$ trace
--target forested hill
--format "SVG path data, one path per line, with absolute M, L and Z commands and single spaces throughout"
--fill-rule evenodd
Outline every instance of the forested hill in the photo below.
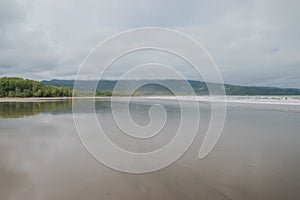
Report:
M 58 86 L 60 87 L 41 83 L 42 82 L 32 80 L 14 77 L 4 77 L 0 78 L 0 97 L 61 97 L 72 96 L 72 91 L 73 91 L 70 87 Z
M 12 77 L 2 77 L 0 80 L 0 97 L 61 97 L 72 96 L 74 80 L 59 80 L 43 81 L 41 82 L 27 79 Z M 167 88 L 161 85 L 170 85 L 178 91 L 180 95 L 186 95 L 187 88 L 183 85 L 186 83 L 181 80 L 153 80 L 157 83 L 149 83 L 148 80 L 123 80 L 120 85 L 122 86 L 121 90 L 116 92 L 117 95 L 128 95 L 127 88 L 133 85 L 142 85 L 134 95 L 172 95 L 172 92 Z M 225 88 L 227 95 L 300 95 L 300 89 L 290 89 L 270 87 L 241 86 L 225 84 Z M 89 81 L 81 80 L 79 85 L 80 85 L 79 91 L 74 91 L 76 92 L 85 91 L 92 91 L 94 85 L 97 85 L 97 91 L 96 95 L 101 96 L 111 96 L 113 90 L 118 81 L 114 80 L 103 80 L 98 83 L 95 81 Z M 189 84 L 194 90 L 197 95 L 207 95 L 208 91 L 207 86 L 204 82 L 189 80 Z M 213 87 L 220 88 L 221 84 L 212 84 Z M 90 93 L 81 93 L 84 95 L 94 95 Z
M 225 84 L 226 95 L 300 95 L 300 89 L 283 88 L 269 87 L 245 86 L 241 86 L 235 85 Z M 185 94 L 186 89 L 182 80 L 153 80 L 160 84 L 147 84 L 139 89 L 140 94 L 153 95 L 159 95 L 170 94 L 170 91 L 161 85 L 171 85 L 177 88 L 177 90 L 183 94 Z M 79 83 L 80 88 L 77 89 L 84 91 L 91 91 L 96 83 L 97 85 L 97 90 L 100 91 L 105 91 L 105 94 L 109 94 L 111 92 L 118 81 L 114 80 L 102 80 L 98 83 L 92 80 L 89 81 L 85 80 L 80 80 Z M 203 82 L 199 81 L 189 80 L 189 84 L 191 85 L 197 95 L 207 95 L 208 93 L 207 85 Z M 62 80 L 54 79 L 50 81 L 42 81 L 42 83 L 57 86 L 63 86 L 73 88 L 74 80 Z M 128 86 L 133 85 L 142 85 L 148 82 L 145 80 L 122 80 L 121 84 L 125 91 Z M 213 84 L 214 87 L 221 87 L 221 84 Z

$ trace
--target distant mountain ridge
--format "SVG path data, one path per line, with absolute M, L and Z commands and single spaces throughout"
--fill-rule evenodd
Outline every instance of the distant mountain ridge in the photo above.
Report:
M 228 95 L 300 95 L 300 89 L 290 88 L 267 87 L 251 86 L 242 86 L 238 85 L 224 84 L 226 93 Z M 149 83 L 148 84 L 149 80 L 122 80 L 120 85 L 121 85 L 125 91 L 130 85 L 145 85 L 138 89 L 140 91 L 147 92 L 153 94 L 157 92 L 161 93 L 171 91 L 162 85 L 171 85 L 177 89 L 177 91 L 184 93 L 188 89 L 184 87 L 184 80 L 153 80 L 155 83 Z M 82 91 L 89 91 L 93 90 L 94 85 L 97 83 L 97 90 L 112 91 L 117 83 L 117 80 L 101 80 L 98 85 L 96 80 L 79 80 L 78 82 L 80 87 L 76 88 Z M 194 90 L 197 95 L 209 95 L 208 90 L 206 82 L 192 80 L 188 80 L 189 83 Z M 54 79 L 49 81 L 45 80 L 41 81 L 42 83 L 55 86 L 63 86 L 73 88 L 75 80 L 64 80 Z M 219 84 L 211 84 L 214 88 L 219 88 L 223 85 Z

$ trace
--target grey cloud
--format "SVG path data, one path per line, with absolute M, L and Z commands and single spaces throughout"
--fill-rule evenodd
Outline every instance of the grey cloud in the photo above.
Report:
M 24 18 L 26 18 L 26 12 L 24 12 L 24 9 L 26 9 L 26 1 L 22 2 L 18 2 L 11 0 L 2 0 L 0 3 L 0 27 L 2 27 L 9 24 L 23 21 Z
M 84 2 L 80 1 L 70 0 L 56 2 L 48 0 L 42 1 L 15 1 L 1 0 L 0 5 L 0 75 L 26 76 L 26 78 L 43 79 L 62 78 L 73 79 L 81 63 L 91 49 L 97 44 L 113 34 L 130 28 L 148 26 L 158 26 L 175 29 L 184 32 L 204 44 L 218 65 L 226 82 L 238 84 L 279 86 L 286 87 L 300 87 L 300 58 L 299 54 L 300 48 L 300 28 L 298 20 L 299 16 L 297 9 L 300 5 L 299 1 L 274 1 L 268 0 L 242 1 L 232 0 L 224 2 L 220 1 L 199 1 L 195 0 L 189 1 L 153 0 L 130 1 L 112 0 L 93 1 L 89 0 Z M 178 62 L 173 64 L 187 74 L 192 73 L 188 66 L 182 65 Z M 109 77 L 114 78 L 121 73 L 116 69 L 111 71 Z M 193 56 L 198 56 L 195 52 Z

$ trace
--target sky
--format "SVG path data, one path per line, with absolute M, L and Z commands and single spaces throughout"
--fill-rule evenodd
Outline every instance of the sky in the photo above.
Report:
M 122 31 L 145 27 L 159 27 L 172 29 L 183 33 L 193 38 L 204 46 L 218 66 L 224 81 L 231 84 L 288 87 L 300 88 L 300 11 L 299 13 L 300 1 L 294 0 L 234 0 L 220 1 L 212 0 L 208 1 L 196 0 L 177 1 L 171 0 L 81 0 L 0 0 L 0 76 L 17 76 L 39 80 L 62 79 L 74 79 L 81 64 L 92 49 L 98 44 L 107 38 Z M 127 69 L 121 64 L 107 74 L 107 78 L 116 79 Z M 193 78 L 188 69 L 190 67 L 174 60 L 174 64 L 189 78 Z M 143 61 L 144 55 L 137 55 L 131 59 L 125 59 L 126 66 L 130 66 L 131 61 L 138 60 Z M 152 71 L 151 78 L 159 77 L 159 72 Z M 163 60 L 169 57 L 160 55 Z M 193 56 L 198 56 L 195 51 Z M 169 41 L 173 43 L 177 41 Z

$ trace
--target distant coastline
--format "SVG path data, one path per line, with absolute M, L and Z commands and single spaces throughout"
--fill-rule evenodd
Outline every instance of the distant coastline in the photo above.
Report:
M 300 96 L 291 96 L 227 96 L 226 98 L 222 97 L 200 96 L 143 96 L 129 97 L 133 99 L 164 100 L 174 101 L 178 99 L 184 101 L 188 101 L 209 102 L 220 102 L 226 100 L 227 103 L 240 104 L 251 104 L 274 105 L 283 105 L 300 106 Z M 86 96 L 84 97 L 44 97 L 22 98 L 0 98 L 0 103 L 7 102 L 7 103 L 12 102 L 43 102 L 60 101 L 83 100 L 105 99 L 109 99 L 114 98 L 121 100 L 122 99 L 129 99 L 125 96 L 96 96 Z
M 0 80 L 0 98 L 3 101 L 19 101 L 18 98 L 25 98 L 33 100 L 37 99 L 40 100 L 46 99 L 47 100 L 59 98 L 62 99 L 71 99 L 72 96 L 78 97 L 89 98 L 94 96 L 99 97 L 106 97 L 117 96 L 121 97 L 128 96 L 142 97 L 149 96 L 174 96 L 175 94 L 171 90 L 164 86 L 165 85 L 172 86 L 172 88 L 176 88 L 176 96 L 209 96 L 209 90 L 207 85 L 217 91 L 225 90 L 227 96 L 281 96 L 300 95 L 300 89 L 294 88 L 259 87 L 255 86 L 243 86 L 224 84 L 224 85 L 217 83 L 207 83 L 199 81 L 189 80 L 122 80 L 120 84 L 122 87 L 117 90 L 114 88 L 119 81 L 113 80 L 102 80 L 99 82 L 95 80 L 79 80 L 78 83 L 79 87 L 73 88 L 74 80 L 59 80 L 55 79 L 50 81 L 38 81 L 16 77 L 2 77 Z M 132 94 L 127 90 L 134 85 L 142 85 Z M 193 90 L 192 94 L 189 88 L 186 88 L 186 81 L 188 81 Z
M 96 96 L 111 96 L 112 91 L 114 91 L 114 94 L 118 96 L 128 96 L 127 88 L 129 88 L 133 85 L 140 85 L 140 87 L 135 91 L 134 96 L 169 96 L 173 95 L 172 91 L 171 91 L 163 85 L 173 86 L 171 87 L 176 89 L 180 96 L 192 95 L 186 92 L 190 90 L 186 87 L 186 80 L 194 91 L 196 95 L 202 96 L 203 95 L 209 95 L 208 85 L 218 91 L 223 86 L 228 96 L 233 95 L 249 96 L 262 95 L 284 95 L 300 95 L 300 89 L 296 88 L 282 88 L 276 87 L 254 86 L 244 86 L 227 84 L 211 83 L 206 83 L 201 81 L 189 80 L 163 79 L 165 80 L 158 79 L 150 80 L 144 79 L 146 80 L 140 79 L 142 80 L 100 80 L 99 82 L 96 80 L 77 80 L 76 85 L 76 90 L 85 91 L 92 91 L 96 88 Z M 68 87 L 73 89 L 75 80 L 64 80 L 54 79 L 49 81 L 41 81 L 42 83 L 54 86 L 61 86 Z M 120 91 L 116 91 L 114 87 L 118 83 Z

